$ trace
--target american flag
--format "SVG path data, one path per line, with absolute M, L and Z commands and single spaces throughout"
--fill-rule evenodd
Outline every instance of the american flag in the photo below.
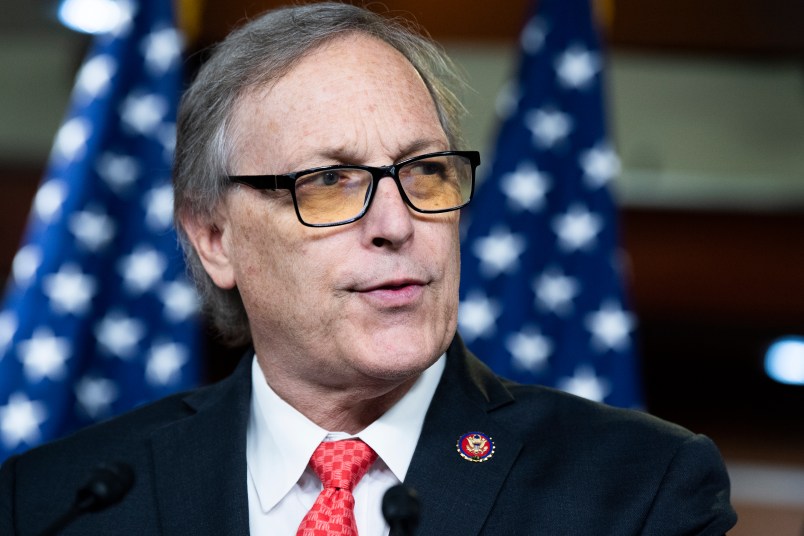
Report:
M 635 319 L 625 303 L 619 265 L 616 212 L 609 186 L 619 171 L 619 161 L 607 137 L 604 119 L 601 46 L 588 0 L 540 0 L 520 37 L 521 57 L 517 84 L 499 101 L 503 118 L 489 175 L 481 185 L 467 215 L 469 220 L 462 248 L 462 278 L 458 328 L 468 346 L 500 374 L 524 383 L 536 383 L 556 387 L 591 399 L 625 407 L 637 407 L 642 403 L 633 338 Z
M 36 194 L 23 245 L 15 257 L 0 319 L 0 459 L 151 400 L 197 383 L 199 335 L 196 292 L 187 278 L 172 222 L 172 192 L 170 179 L 177 102 L 181 86 L 181 38 L 173 23 L 172 3 L 161 0 L 120 1 L 120 20 L 110 32 L 95 37 L 90 51 L 77 76 L 67 115 L 56 136 L 45 176 Z

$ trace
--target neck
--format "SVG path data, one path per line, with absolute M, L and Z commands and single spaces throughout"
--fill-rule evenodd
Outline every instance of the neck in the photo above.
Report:
M 351 383 L 347 385 L 323 385 L 312 383 L 305 383 L 296 378 L 289 379 L 265 372 L 276 370 L 261 360 L 258 354 L 258 362 L 268 384 L 277 395 L 321 428 L 333 432 L 359 433 L 384 414 L 406 394 L 418 379 L 419 374 L 397 381 Z

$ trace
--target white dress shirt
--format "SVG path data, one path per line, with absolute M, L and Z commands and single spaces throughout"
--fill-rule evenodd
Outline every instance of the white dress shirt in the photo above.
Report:
M 386 536 L 390 530 L 381 513 L 381 499 L 387 489 L 403 481 L 421 432 L 425 415 L 444 369 L 446 357 L 442 355 L 439 360 L 424 372 L 406 394 L 381 417 L 356 435 L 325 430 L 316 425 L 278 396 L 268 385 L 255 357 L 252 364 L 252 387 L 251 412 L 247 430 L 247 478 L 250 530 L 252 536 L 295 535 L 299 525 L 323 487 L 318 477 L 308 466 L 309 459 L 321 441 L 337 440 L 358 437 L 370 446 L 379 457 L 352 492 L 355 498 L 355 515 L 359 536 Z

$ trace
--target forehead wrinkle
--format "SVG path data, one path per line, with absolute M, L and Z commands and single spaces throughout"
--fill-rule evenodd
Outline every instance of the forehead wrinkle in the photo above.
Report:
M 403 160 L 426 153 L 446 150 L 443 139 L 423 139 L 419 140 L 415 140 L 398 149 L 388 152 L 393 156 L 386 161 L 382 162 L 373 162 L 377 165 L 390 165 Z M 365 156 L 366 151 L 359 149 L 353 145 L 348 145 L 345 144 L 322 149 L 319 156 L 328 162 L 332 162 L 338 164 L 346 164 L 369 165 Z
M 422 125 L 430 123 L 437 128 L 412 129 L 401 139 L 374 135 L 377 133 L 395 127 L 399 116 L 398 105 L 385 105 L 376 99 L 367 107 L 347 106 L 350 121 L 336 125 L 319 124 L 315 121 L 308 125 L 303 137 L 312 136 L 314 129 L 319 141 L 313 148 L 302 144 L 289 144 L 283 154 L 283 168 L 275 172 L 286 173 L 328 165 L 343 164 L 370 165 L 388 165 L 425 152 L 434 152 L 448 149 L 448 142 L 439 122 L 434 119 L 428 122 L 426 117 L 412 118 L 412 122 Z M 392 103 L 392 98 L 385 96 L 380 100 Z
M 381 41 L 364 36 L 353 36 L 333 41 L 311 52 L 270 87 L 255 88 L 241 96 L 236 116 L 241 137 L 237 146 L 242 165 L 249 168 L 240 172 L 261 173 L 285 173 L 329 164 L 346 163 L 385 165 L 419 154 L 448 149 L 449 145 L 430 93 L 420 75 L 406 58 Z M 289 97 L 301 80 L 316 79 L 312 102 Z M 373 71 L 392 72 L 399 83 L 369 79 L 369 84 L 356 70 L 356 61 L 365 61 L 359 67 L 359 72 Z M 379 45 L 376 55 L 367 60 L 351 58 L 367 42 L 372 46 Z M 325 60 L 324 77 L 320 69 L 320 58 L 334 53 L 343 61 L 334 69 L 331 56 Z M 282 105 L 277 105 L 273 98 L 282 94 Z M 402 61 L 388 63 L 389 54 Z M 310 103 L 317 111 L 311 112 Z
M 393 86 L 384 89 L 389 93 L 377 93 L 364 90 L 366 106 L 350 105 L 348 108 L 353 121 L 349 124 L 351 131 L 347 136 L 342 129 L 335 129 L 327 143 L 316 152 L 329 163 L 376 165 L 389 165 L 413 156 L 427 152 L 434 152 L 448 149 L 448 141 L 435 112 L 434 103 L 431 110 L 420 110 L 421 115 L 410 116 L 401 103 L 415 101 L 423 94 L 429 97 L 429 93 L 417 93 L 413 89 Z M 398 119 L 407 115 L 411 125 L 417 125 L 416 128 L 400 128 Z M 397 136 L 375 135 L 394 129 L 398 132 Z

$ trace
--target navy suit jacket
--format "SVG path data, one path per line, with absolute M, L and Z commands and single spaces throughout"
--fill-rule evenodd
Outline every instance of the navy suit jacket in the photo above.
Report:
M 447 366 L 431 404 L 405 482 L 417 490 L 422 504 L 418 535 L 693 535 L 723 535 L 737 520 L 729 502 L 729 481 L 721 457 L 711 440 L 640 412 L 611 408 L 544 387 L 519 385 L 500 379 L 466 350 L 457 336 L 448 352 Z M 99 462 L 121 460 L 133 465 L 136 477 L 134 487 L 120 504 L 78 519 L 64 534 L 87 535 L 248 535 L 245 438 L 250 408 L 250 359 L 244 359 L 232 376 L 219 383 L 188 394 L 177 395 L 8 460 L 0 471 L 0 535 L 35 535 L 70 506 L 76 490 Z M 458 438 L 469 432 L 481 432 L 491 437 L 496 448 L 492 457 L 481 463 L 467 461 L 457 451 Z

